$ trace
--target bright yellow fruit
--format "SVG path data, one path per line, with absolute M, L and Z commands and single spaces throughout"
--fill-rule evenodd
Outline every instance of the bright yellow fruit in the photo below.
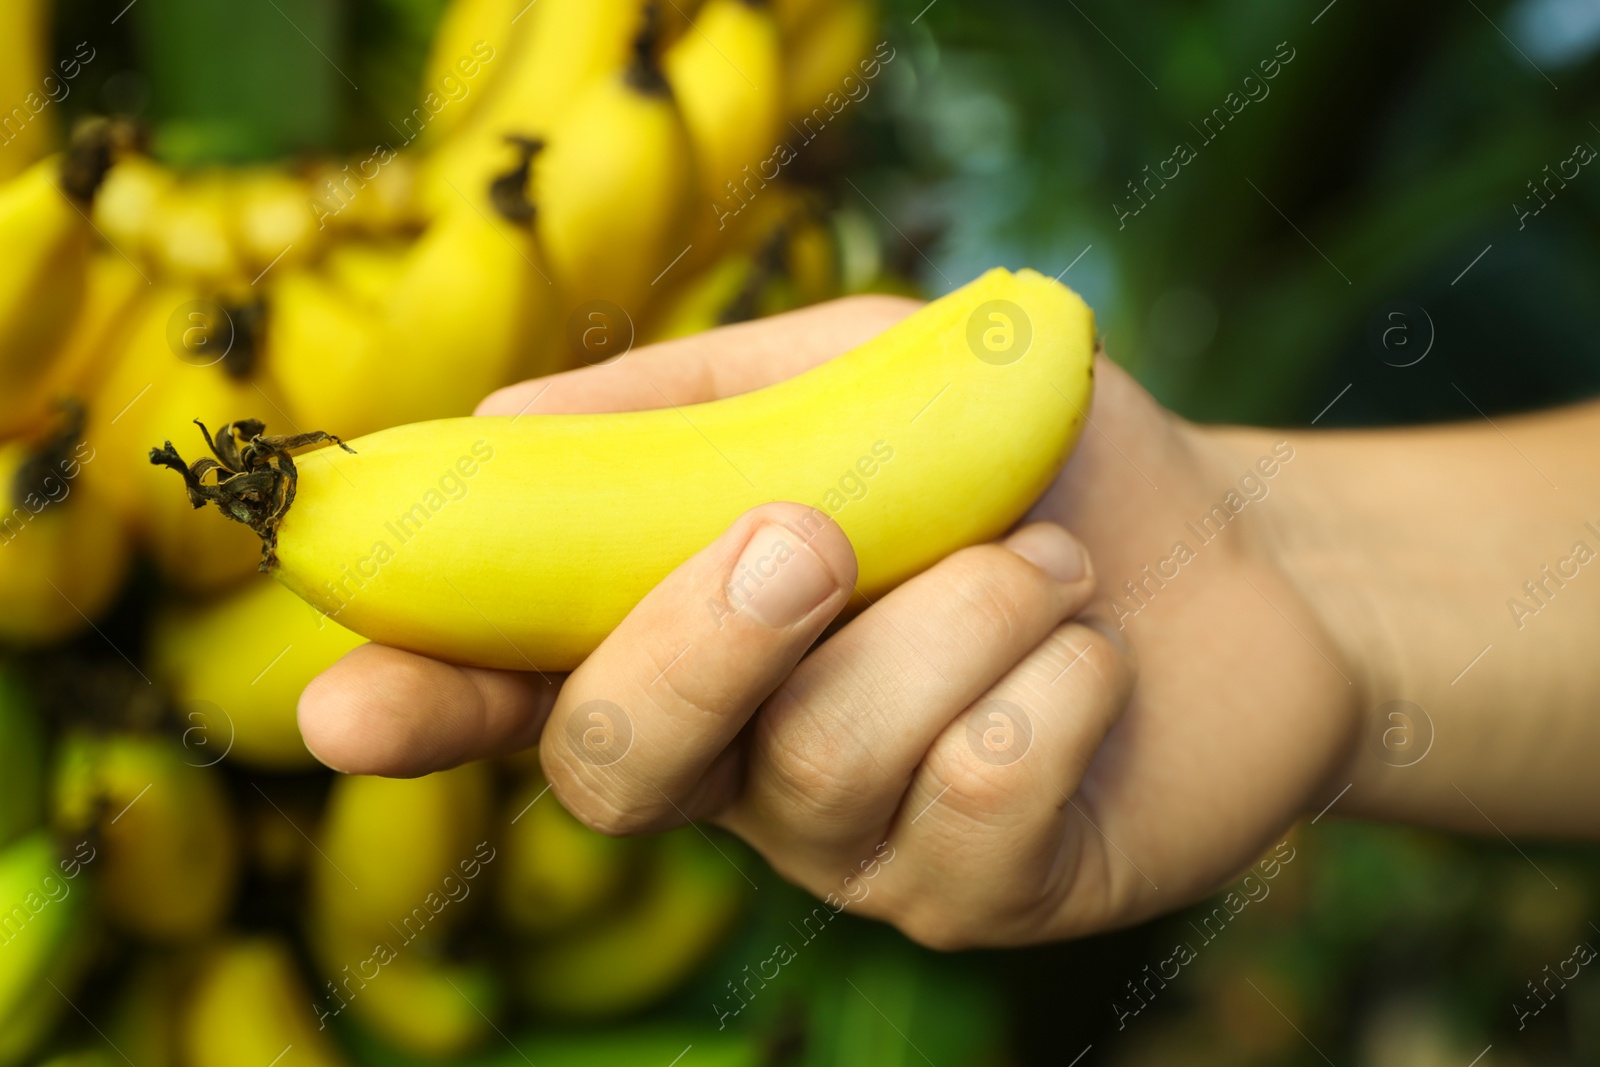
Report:
M 522 10 L 496 34 L 492 27 L 481 34 L 487 48 L 473 52 L 473 58 L 483 61 L 478 80 L 492 74 L 492 83 L 479 89 L 469 82 L 469 90 L 482 96 L 474 105 L 470 95 L 461 104 L 473 104 L 461 127 L 428 155 L 419 178 L 419 200 L 432 213 L 467 200 L 484 207 L 487 183 L 507 165 L 505 138 L 510 135 L 528 138 L 545 138 L 580 95 L 598 80 L 623 67 L 641 23 L 643 0 L 542 0 Z M 459 104 L 451 102 L 439 112 L 440 119 Z
M 62 400 L 71 397 L 83 398 L 103 372 L 111 354 L 122 347 L 138 298 L 149 288 L 146 279 L 132 263 L 112 251 L 97 251 L 87 266 L 86 292 L 73 323 L 49 363 L 30 388 L 19 389 L 0 402 L 0 437 L 43 431 Z
M 691 207 L 691 235 L 695 248 L 690 257 L 705 262 L 726 233 L 727 201 L 738 202 L 727 189 L 752 175 L 756 183 L 771 181 L 777 172 L 770 166 L 781 120 L 784 92 L 782 48 L 774 16 L 764 5 L 742 0 L 710 0 L 696 18 L 696 29 L 683 37 L 664 56 L 663 67 L 680 107 L 694 150 L 699 193 Z
M 594 300 L 617 304 L 638 323 L 655 291 L 654 283 L 686 248 L 686 212 L 694 191 L 694 154 L 682 116 L 662 73 L 646 59 L 598 82 L 576 98 L 550 134 L 548 146 L 535 163 L 532 201 L 537 207 L 536 227 L 567 310 Z
M 85 295 L 93 232 L 87 214 L 110 161 L 110 129 L 98 124 L 82 132 L 66 155 L 43 160 L 0 186 L 0 386 L 0 411 L 10 406 L 18 393 L 32 388 L 44 375 L 76 320 Z
M 19 440 L 0 445 L 0 587 L 0 641 L 31 646 L 56 642 L 88 628 L 110 605 L 121 587 L 129 562 L 129 538 L 111 504 L 86 473 L 100 457 L 70 429 L 54 440 L 36 444 Z M 25 466 L 32 472 L 26 479 L 18 477 Z
M 150 441 L 196 432 L 193 419 L 216 424 L 266 409 L 282 420 L 285 407 L 273 388 L 258 372 L 247 310 L 236 306 L 227 312 L 235 326 L 230 332 L 215 300 L 201 300 L 198 288 L 160 285 L 146 294 L 133 314 L 125 345 L 91 401 L 85 440 L 95 451 L 95 461 L 85 465 L 85 481 L 112 501 L 167 579 L 183 590 L 198 593 L 216 592 L 240 583 L 255 571 L 258 541 L 233 529 L 219 530 L 180 496 L 173 498 L 165 479 L 146 462 Z
M 181 1042 L 187 1067 L 239 1067 L 243 1064 L 268 1065 L 290 1049 L 294 1067 L 341 1067 L 347 1062 L 327 1032 L 316 1025 L 311 991 L 301 977 L 289 948 L 278 939 L 261 938 L 231 942 L 218 950 L 205 966 L 192 993 L 181 1026 Z
M 196 939 L 217 929 L 233 899 L 239 856 L 232 808 L 218 771 L 200 763 L 210 755 L 158 736 L 120 735 L 105 737 L 74 735 L 62 743 L 54 787 L 56 821 L 75 834 L 93 833 L 101 852 L 93 866 L 104 912 L 118 927 L 137 936 L 158 942 Z
M 962 547 L 997 537 L 1020 518 L 1053 479 L 1076 440 L 1090 402 L 1095 337 L 1092 311 L 1070 290 L 1034 272 L 996 270 L 914 314 L 862 347 L 784 383 L 703 405 L 624 413 L 456 419 L 400 427 L 298 458 L 297 495 L 285 512 L 275 496 L 255 508 L 254 520 L 269 535 L 276 523 L 274 566 L 280 580 L 355 632 L 377 641 L 456 662 L 513 669 L 567 670 L 580 663 L 650 589 L 752 506 L 775 500 L 812 504 L 838 521 L 856 549 L 860 594 L 873 598 Z
M 305 428 L 336 423 L 356 435 L 403 423 L 469 413 L 485 394 L 539 369 L 533 365 L 534 344 L 555 300 L 553 285 L 539 275 L 537 247 L 529 227 L 464 206 L 442 214 L 408 250 L 395 257 L 376 249 L 338 256 L 328 271 L 289 272 L 273 291 L 266 340 L 268 361 L 294 421 Z
M 301 739 L 296 714 L 299 697 L 308 682 L 364 640 L 337 624 L 276 583 L 262 577 L 219 600 L 201 605 L 171 603 L 156 616 L 149 639 L 152 673 L 165 684 L 188 728 L 203 731 L 208 751 L 252 767 L 271 770 L 294 770 L 317 765 Z
M 58 73 L 45 65 L 52 50 L 50 46 L 51 3 L 46 0 L 9 0 L 0 7 L 0 108 L 0 166 L 0 180 L 7 180 L 37 160 L 49 149 L 56 131 L 55 119 L 60 107 L 48 97 L 45 75 Z
M 805 126 L 807 133 L 813 137 L 834 117 L 834 108 L 828 106 L 830 94 L 840 101 L 848 101 L 846 78 L 854 76 L 859 80 L 864 71 L 860 66 L 873 52 L 873 36 L 878 26 L 874 0 L 839 0 L 833 7 L 820 12 L 800 30 L 793 44 L 787 68 L 786 115 L 789 120 Z M 877 56 L 880 61 L 894 54 L 881 44 Z

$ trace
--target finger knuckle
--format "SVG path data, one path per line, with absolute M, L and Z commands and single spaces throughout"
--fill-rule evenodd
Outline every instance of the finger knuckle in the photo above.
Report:
M 807 820 L 824 826 L 847 824 L 866 798 L 863 789 L 857 784 L 864 776 L 852 772 L 854 748 L 819 718 L 801 713 L 762 719 L 757 734 L 757 749 L 760 755 L 760 769 L 767 777 L 767 786 L 787 803 L 797 806 Z M 782 729 L 774 729 L 768 724 L 781 717 Z
M 1029 623 L 1041 613 L 1050 593 L 1030 566 L 1014 554 L 997 546 L 976 546 L 950 557 L 947 574 L 952 594 L 970 628 L 988 640 L 1015 641 L 1034 628 Z

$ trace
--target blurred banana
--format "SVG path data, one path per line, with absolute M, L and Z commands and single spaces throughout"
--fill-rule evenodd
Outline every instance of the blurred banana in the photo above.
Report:
M 792 37 L 802 29 L 815 17 L 829 6 L 832 0 L 771 0 L 771 5 L 779 25 L 786 37 Z
M 222 173 L 208 172 L 186 176 L 169 187 L 155 206 L 149 236 L 151 254 L 157 268 L 166 279 L 192 283 L 210 289 L 241 285 L 249 280 L 233 237 L 233 223 L 237 205 L 230 197 L 229 181 Z
M 149 653 L 154 678 L 166 685 L 180 712 L 192 716 L 194 727 L 205 731 L 207 744 L 245 766 L 269 770 L 296 770 L 317 765 L 301 739 L 296 716 L 298 700 L 307 683 L 364 640 L 315 610 L 276 582 L 261 577 L 218 600 L 200 605 L 180 601 L 166 604 L 151 623 Z
M 467 914 L 464 905 L 496 851 L 485 842 L 492 797 L 488 765 L 472 764 L 414 779 L 336 777 L 326 804 L 319 846 L 326 863 L 314 866 L 310 889 L 309 938 L 316 960 L 330 977 L 320 1014 L 338 1014 L 349 1006 L 353 1016 L 389 1042 L 449 1056 L 463 1051 L 484 1037 L 496 1001 L 490 976 L 476 967 L 455 967 L 437 962 L 447 934 Z M 461 1000 L 473 991 L 482 1013 Z M 450 980 L 463 988 L 451 991 Z
M 56 642 L 85 629 L 109 607 L 122 585 L 130 560 L 128 537 L 111 506 L 88 474 L 101 457 L 82 438 L 82 408 L 68 410 L 62 427 L 40 441 L 15 440 L 0 445 L 0 559 L 0 641 L 33 646 Z
M 186 763 L 184 749 L 163 737 L 138 735 L 93 736 L 79 733 L 62 740 L 54 780 L 54 812 L 58 828 L 77 834 L 96 834 L 101 854 L 95 868 L 104 913 L 116 926 L 136 936 L 153 941 L 188 941 L 215 932 L 231 904 L 238 873 L 237 827 L 231 804 L 216 770 Z
M 46 367 L 29 386 L 0 397 L 0 438 L 46 431 L 51 416 L 66 397 L 83 397 L 97 378 L 103 374 L 108 356 L 122 345 L 139 295 L 147 288 L 147 280 L 131 262 L 114 252 L 96 251 L 88 264 L 85 295 L 72 325 Z
M 654 58 L 654 14 L 636 40 L 634 58 L 625 70 L 598 81 L 577 96 L 550 133 L 550 143 L 535 167 L 533 202 L 539 205 L 538 231 L 568 312 L 594 300 L 618 304 L 636 322 L 643 316 L 654 283 L 685 250 L 686 213 L 694 187 L 693 148 L 670 87 Z
M 764 184 L 776 176 L 757 173 L 772 154 L 778 133 L 784 99 L 783 58 L 778 27 L 765 0 L 709 0 L 697 17 L 694 31 L 681 38 L 664 56 L 663 68 L 683 115 L 694 151 L 698 191 L 691 209 L 691 241 L 695 248 L 682 267 L 708 262 L 727 235 L 725 201 L 736 200 L 728 190 L 751 175 Z
M 292 1049 L 292 1067 L 344 1067 L 347 1061 L 330 1036 L 314 1023 L 311 991 L 304 985 L 289 948 L 277 938 L 264 937 L 231 941 L 222 946 L 204 964 L 180 1022 L 183 1062 L 189 1067 L 235 1067 L 272 1064 Z
M 510 162 L 505 137 L 547 138 L 560 117 L 570 111 L 572 103 L 594 82 L 625 66 L 645 0 L 541 0 L 525 7 L 497 34 L 483 30 L 487 43 L 497 51 L 488 66 L 497 69 L 493 86 L 460 129 L 430 153 L 421 168 L 419 200 L 430 213 L 437 213 L 467 197 L 476 206 L 488 206 L 484 194 L 486 182 Z
M 236 417 L 261 408 L 280 411 L 284 408 L 266 376 L 258 374 L 256 307 L 202 298 L 202 291 L 187 285 L 160 285 L 145 294 L 132 315 L 125 342 L 91 400 L 85 440 L 94 451 L 94 462 L 85 465 L 84 483 L 104 495 L 133 530 L 166 579 L 180 589 L 196 593 L 216 592 L 238 584 L 253 573 L 259 544 L 254 538 L 216 529 L 185 502 L 160 491 L 144 459 L 148 437 L 194 430 L 193 420 Z
M 118 1052 L 117 1063 L 130 1062 L 142 1067 L 181 1067 L 179 1044 L 179 1021 L 201 958 L 195 951 L 186 950 L 178 953 L 149 953 L 142 956 L 123 979 L 111 1003 L 110 1015 L 105 1025 L 105 1036 Z
M 225 207 L 237 256 L 249 278 L 256 279 L 270 269 L 288 269 L 318 258 L 328 235 L 311 206 L 311 190 L 306 182 L 284 171 L 271 168 L 254 168 L 228 174 L 223 181 L 219 196 Z
M 0 182 L 11 178 L 44 155 L 49 149 L 55 134 L 54 113 L 46 96 L 44 82 L 48 69 L 51 3 L 47 0 L 7 0 L 0 8 L 0 110 L 4 123 L 0 128 Z
M 113 131 L 109 123 L 95 122 L 81 126 L 66 154 L 41 161 L 0 187 L 0 303 L 0 398 L 0 409 L 10 405 L 10 398 L 31 387 L 47 372 L 50 362 L 73 327 L 84 298 L 93 230 L 86 214 L 111 163 Z
M 846 91 L 845 78 L 857 72 L 857 64 L 868 56 L 877 24 L 875 0 L 837 0 L 833 5 L 817 13 L 799 32 L 790 49 L 785 96 L 785 119 L 801 123 L 833 93 L 843 97 Z
M 43 726 L 31 695 L 10 665 L 0 664 L 0 849 L 5 848 L 24 834 L 39 827 L 45 818 L 44 739 Z M 0 908 L 6 905 L 0 897 Z M 5 920 L 0 912 L 0 924 Z
M 274 291 L 267 331 L 268 361 L 298 425 L 338 425 L 353 435 L 406 422 L 468 414 L 486 393 L 543 369 L 534 364 L 535 339 L 545 327 L 554 298 L 552 284 L 542 277 L 537 247 L 527 226 L 462 205 L 442 214 L 398 262 L 385 263 L 376 255 L 341 261 L 340 272 L 357 287 L 357 297 L 332 284 L 328 272 L 296 272 L 285 276 Z
M 110 169 L 95 200 L 91 214 L 94 224 L 113 248 L 143 264 L 152 263 L 155 223 L 161 206 L 179 180 L 177 174 L 146 156 L 134 154 L 118 160 Z
M 94 930 L 90 920 L 87 881 L 75 881 L 84 863 L 94 860 L 92 849 L 81 859 L 62 859 L 56 842 L 47 831 L 38 830 L 0 850 L 0 1067 L 12 1067 L 23 1062 L 53 1028 L 88 963 L 94 942 Z
M 515 63 L 514 39 L 518 23 L 529 6 L 526 0 L 451 0 L 435 30 L 423 76 L 424 108 L 431 93 L 445 101 L 418 136 L 420 144 L 435 144 L 457 130 L 478 112 L 484 101 L 492 95 L 507 68 Z M 465 89 L 458 98 L 452 90 L 459 85 Z
M 370 951 L 370 938 L 436 941 L 464 910 L 445 898 L 444 879 L 460 882 L 466 869 L 483 858 L 475 850 L 486 838 L 491 802 L 489 769 L 484 764 L 471 764 L 413 779 L 343 776 L 335 778 L 325 806 L 318 847 L 329 862 L 315 867 L 310 888 L 313 940 L 333 931 Z M 433 920 L 449 912 L 441 924 Z
M 566 932 L 604 912 L 629 880 L 640 848 L 635 840 L 608 837 L 587 828 L 565 810 L 553 796 L 544 796 L 548 788 L 540 777 L 527 781 L 512 797 L 505 811 L 509 818 L 498 837 L 505 842 L 503 864 L 495 890 L 497 914 L 511 930 L 530 935 L 550 935 Z
M 400 954 L 384 963 L 369 944 L 364 950 L 353 951 L 348 959 L 368 961 L 379 968 L 370 980 L 357 979 L 345 992 L 353 1015 L 368 1031 L 393 1047 L 411 1054 L 448 1062 L 468 1052 L 494 1032 L 486 1021 L 501 1014 L 504 997 L 498 975 L 486 962 L 449 963 L 414 954 Z M 341 1000 L 329 995 L 320 1010 L 332 1015 L 342 1011 Z
M 678 986 L 718 945 L 739 915 L 744 888 L 741 872 L 687 827 L 652 840 L 651 865 L 639 900 L 591 928 L 580 929 L 563 938 L 531 947 L 521 956 L 522 998 L 536 1009 L 566 1016 L 590 1018 L 618 1015 L 645 1007 Z

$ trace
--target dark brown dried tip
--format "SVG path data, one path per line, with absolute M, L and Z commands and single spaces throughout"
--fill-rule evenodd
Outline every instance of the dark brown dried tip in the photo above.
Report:
M 73 453 L 81 442 L 86 416 L 82 403 L 69 398 L 61 401 L 58 406 L 62 414 L 60 425 L 52 434 L 38 443 L 16 470 L 11 488 L 12 498 L 19 505 L 31 497 L 53 503 L 57 498 L 52 486 L 71 465 Z
M 493 180 L 490 186 L 490 200 L 496 211 L 509 221 L 522 225 L 531 225 L 537 211 L 529 196 L 529 182 L 533 160 L 545 147 L 544 140 L 509 134 L 504 140 L 519 151 L 519 160 L 516 166 Z
M 657 55 L 661 37 L 661 20 L 659 4 L 654 0 L 645 5 L 642 24 L 633 41 L 633 57 L 625 73 L 627 83 L 643 94 L 661 97 L 671 97 L 671 88 L 661 68 Z
M 298 475 L 291 453 L 315 445 L 331 443 L 353 454 L 354 450 L 337 437 L 320 431 L 286 436 L 264 436 L 265 423 L 254 419 L 231 422 L 220 427 L 215 439 L 199 420 L 195 420 L 212 454 L 186 465 L 169 440 L 148 453 L 152 465 L 171 467 L 183 477 L 192 507 L 199 509 L 209 502 L 215 504 L 224 515 L 248 526 L 263 540 L 262 571 L 269 571 L 277 563 L 275 551 L 279 524 L 294 500 Z M 215 483 L 207 483 L 206 476 L 216 471 Z
M 61 165 L 62 190 L 81 205 L 85 206 L 92 202 L 105 176 L 112 166 L 117 148 L 126 138 L 126 131 L 118 124 L 104 118 L 96 117 L 80 121 L 74 129 Z

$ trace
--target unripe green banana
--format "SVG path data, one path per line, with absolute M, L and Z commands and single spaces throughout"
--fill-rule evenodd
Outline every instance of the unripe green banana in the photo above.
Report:
M 641 898 L 598 925 L 532 948 L 522 957 L 522 999 L 539 1010 L 572 1017 L 608 1017 L 636 1010 L 661 998 L 685 980 L 716 948 L 738 917 L 745 888 L 742 874 L 692 829 L 682 829 L 654 840 L 655 854 Z
M 88 880 L 79 878 L 86 862 L 93 862 L 94 853 L 63 859 L 55 839 L 45 830 L 37 830 L 0 851 L 0 1067 L 23 1063 L 49 1033 L 67 1006 L 63 994 L 70 997 L 91 956 L 94 930 L 90 923 Z
M 504 811 L 508 820 L 501 832 L 503 864 L 495 890 L 498 915 L 510 929 L 527 935 L 546 936 L 567 932 L 602 913 L 613 902 L 636 867 L 641 848 L 637 841 L 600 834 L 583 825 L 560 805 L 541 778 L 531 779 L 514 795 Z
M 42 727 L 31 696 L 12 667 L 0 663 L 0 848 L 5 848 L 25 833 L 41 826 L 45 815 L 44 744 Z
M 95 867 L 105 913 L 114 924 L 135 936 L 156 941 L 181 941 L 199 937 L 217 929 L 231 903 L 238 874 L 238 846 L 232 808 L 217 771 L 186 762 L 186 749 L 164 737 L 125 735 L 101 737 L 78 733 L 63 740 L 54 784 L 56 820 L 62 828 L 80 833 L 98 832 L 101 855 Z

